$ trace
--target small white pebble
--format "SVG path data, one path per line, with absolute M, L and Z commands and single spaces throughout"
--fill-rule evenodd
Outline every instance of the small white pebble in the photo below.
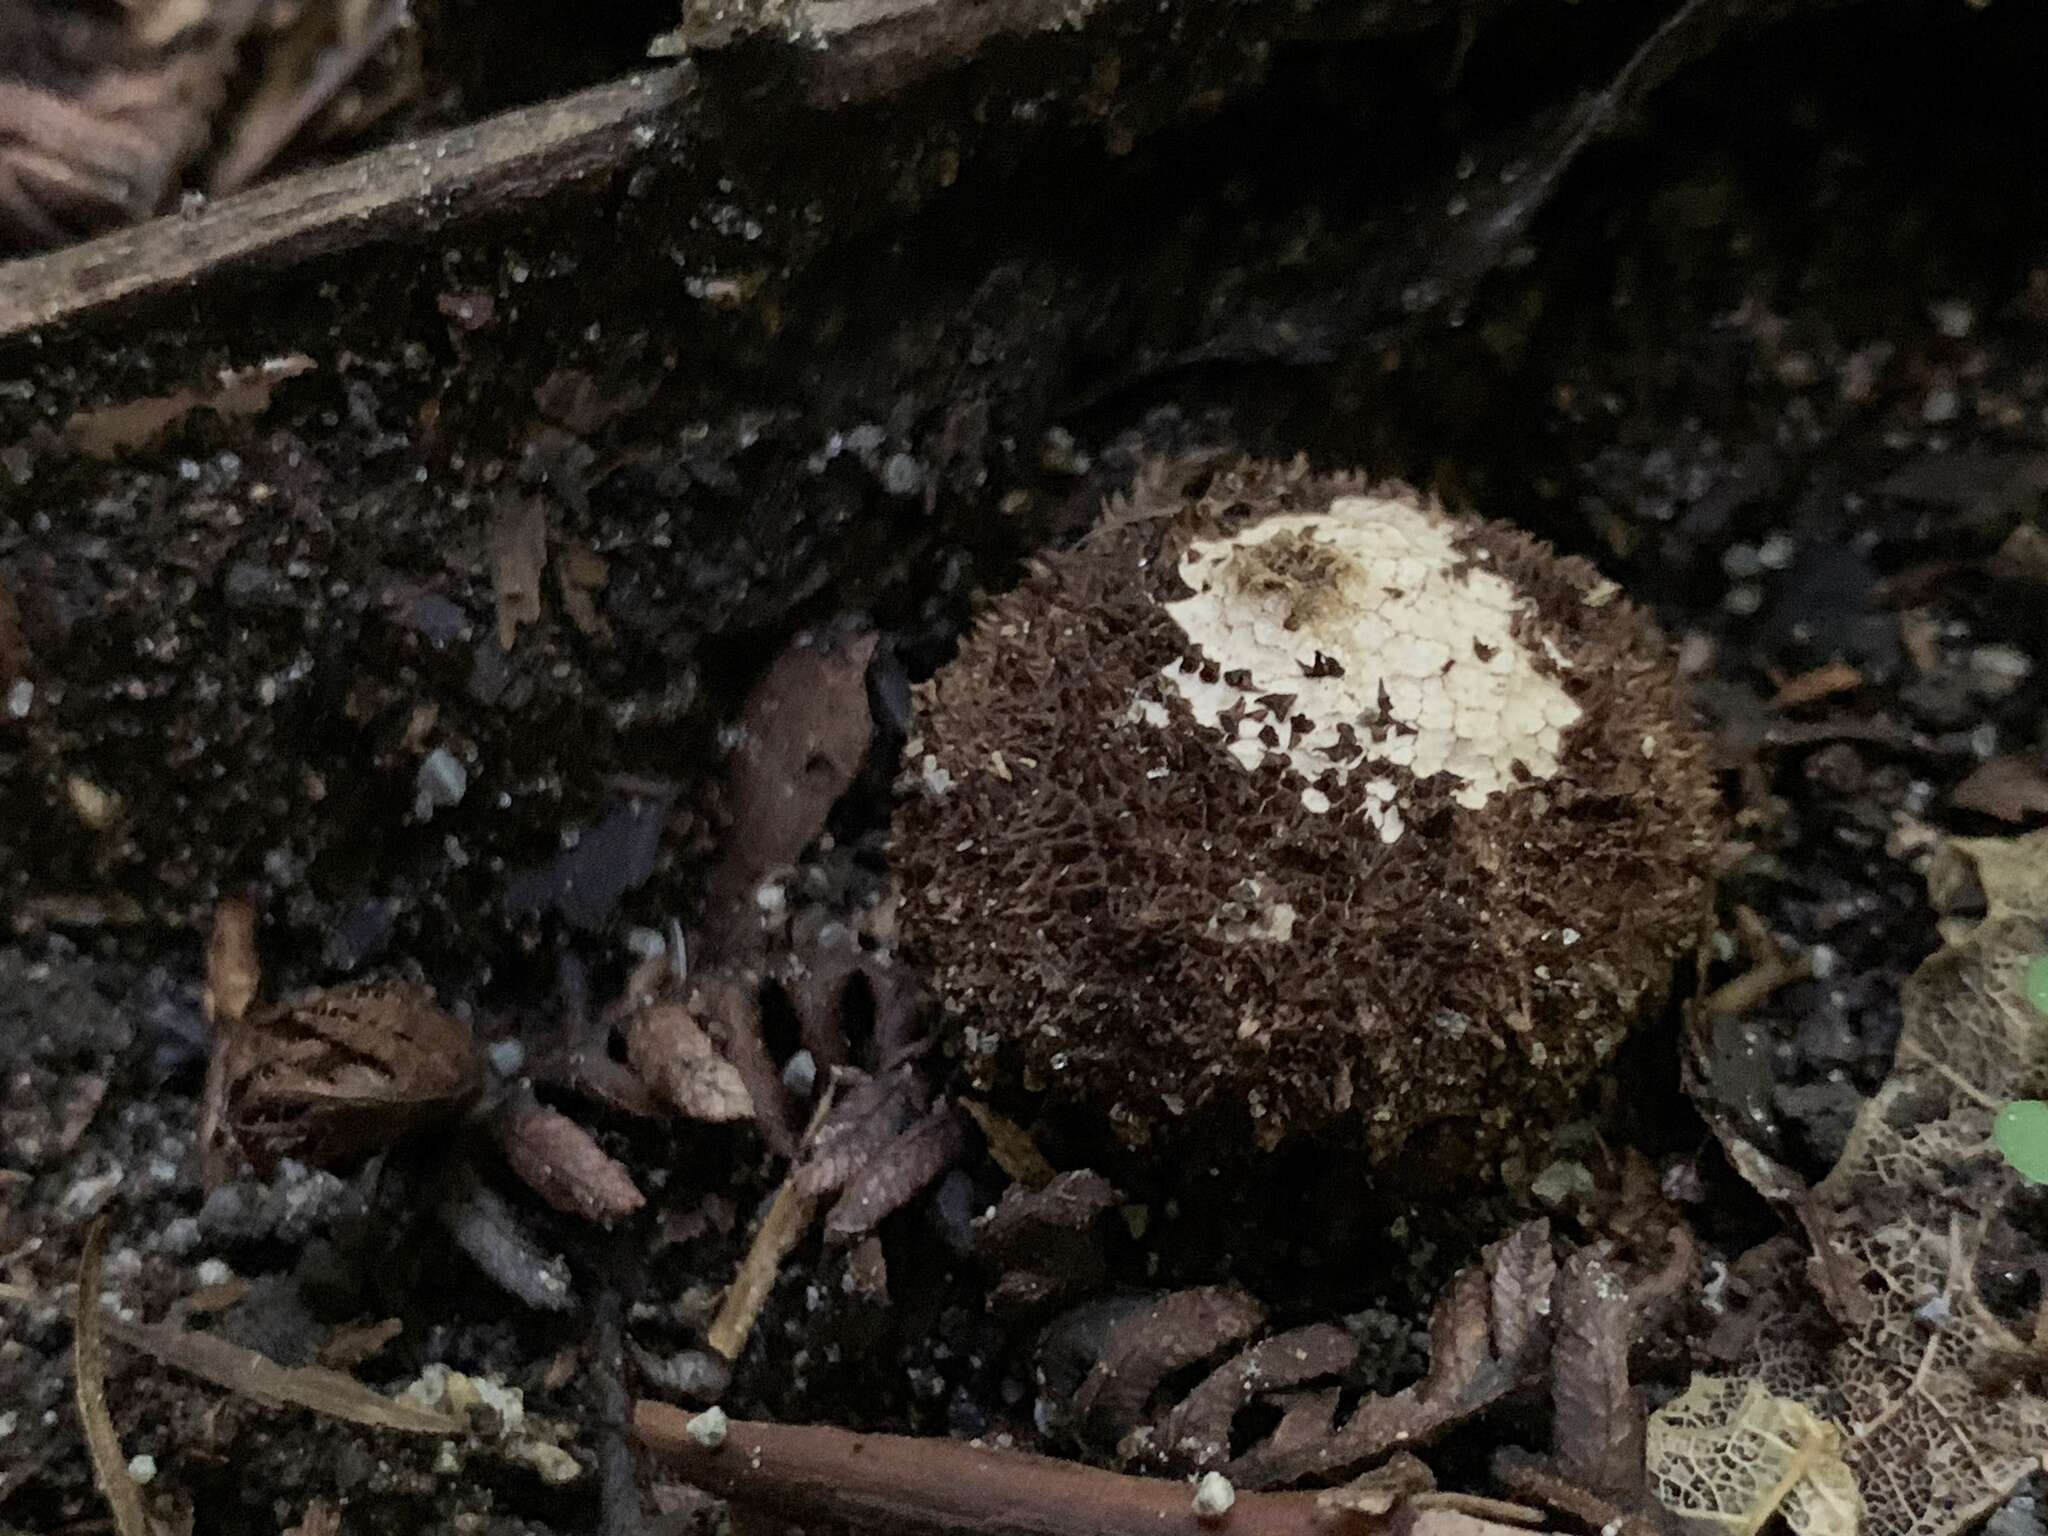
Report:
M 729 1429 L 729 1418 L 721 1407 L 714 1406 L 691 1418 L 686 1424 L 686 1432 L 694 1443 L 706 1450 L 716 1450 L 725 1442 Z
M 34 685 L 28 678 L 19 678 L 10 687 L 7 697 L 7 712 L 13 719 L 26 718 L 33 706 L 35 691 Z
M 505 1078 L 514 1077 L 523 1069 L 526 1053 L 523 1043 L 517 1039 L 505 1038 L 493 1042 L 488 1049 L 488 1058 L 493 1071 L 499 1076 Z
M 227 1283 L 234 1276 L 230 1266 L 219 1258 L 205 1260 L 196 1267 L 196 1277 L 200 1285 L 207 1287 L 219 1286 Z
M 810 1050 L 799 1050 L 793 1054 L 783 1068 L 781 1075 L 783 1085 L 800 1098 L 808 1098 L 816 1087 L 817 1071 L 815 1059 Z
M 1218 1472 L 1211 1471 L 1202 1475 L 1196 1485 L 1192 1502 L 1193 1513 L 1200 1520 L 1219 1520 L 1228 1514 L 1235 1502 L 1235 1489 L 1228 1479 Z
M 1968 302 L 1958 299 L 1950 299 L 1930 305 L 1930 316 L 1939 334 L 1948 339 L 1958 340 L 1968 337 L 1974 326 L 1974 309 Z
M 131 1457 L 127 1465 L 128 1474 L 136 1484 L 146 1486 L 154 1480 L 158 1470 L 156 1462 L 152 1455 L 144 1453 Z

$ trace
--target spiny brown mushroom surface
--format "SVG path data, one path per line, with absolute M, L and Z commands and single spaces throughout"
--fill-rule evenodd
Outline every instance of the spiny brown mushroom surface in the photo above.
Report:
M 1402 487 L 1253 463 L 1216 475 L 1198 495 L 1119 505 L 1078 549 L 1049 558 L 982 615 L 954 660 L 923 690 L 895 837 L 905 951 L 943 998 L 951 1038 L 977 1084 L 1105 1115 L 1122 1136 L 1273 1146 L 1294 1134 L 1389 1153 L 1422 1125 L 1460 1121 L 1480 1144 L 1559 1107 L 1667 991 L 1674 959 L 1698 934 L 1721 832 L 1720 804 L 1662 635 L 1598 570 L 1502 524 L 1454 516 Z

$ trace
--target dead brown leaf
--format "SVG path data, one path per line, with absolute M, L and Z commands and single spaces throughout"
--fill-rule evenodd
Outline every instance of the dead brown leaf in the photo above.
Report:
M 254 417 L 268 409 L 274 392 L 281 383 L 315 369 L 312 358 L 295 352 L 248 367 L 220 371 L 216 388 L 179 390 L 167 395 L 75 412 L 65 423 L 64 433 L 84 454 L 109 459 L 124 451 L 145 446 L 195 410 L 204 408 L 229 417 Z
M 528 1091 L 517 1096 L 498 1114 L 496 1126 L 499 1142 L 513 1171 L 555 1210 L 599 1224 L 626 1217 L 641 1209 L 645 1201 L 625 1167 L 602 1150 L 588 1131 L 567 1116 L 542 1104 Z
M 259 1010 L 232 1031 L 225 1057 L 224 1122 L 240 1146 L 262 1164 L 290 1155 L 321 1164 L 342 1164 L 370 1154 L 425 1126 L 445 1122 L 464 1107 L 480 1083 L 480 1065 L 470 1028 L 415 985 L 390 980 L 316 990 L 280 1006 Z
M 547 507 L 542 498 L 512 494 L 501 500 L 492 524 L 492 566 L 498 642 L 502 650 L 511 651 L 521 625 L 536 623 L 541 619 L 542 583 L 547 561 Z
M 149 1536 L 149 1525 L 107 1407 L 104 1332 L 100 1299 L 102 1270 L 108 1229 L 104 1217 L 89 1227 L 81 1255 L 74 1312 L 73 1367 L 75 1401 L 91 1459 L 119 1536 Z
M 844 1188 L 884 1146 L 902 1132 L 926 1108 L 925 1087 L 912 1068 L 907 1065 L 858 1081 L 837 1100 L 830 1114 L 806 1141 L 794 1176 L 799 1189 L 808 1196 L 821 1197 Z
M 1366 1398 L 1341 1425 L 1330 1426 L 1325 1433 L 1282 1444 L 1277 1434 L 1231 1462 L 1224 1470 L 1241 1487 L 1289 1486 L 1308 1478 L 1339 1478 L 1399 1447 L 1415 1447 L 1495 1403 L 1529 1378 L 1541 1363 L 1550 1335 L 1551 1296 L 1556 1273 L 1547 1222 L 1532 1222 L 1488 1249 L 1483 1262 L 1460 1273 L 1432 1313 L 1430 1367 L 1423 1380 L 1394 1394 Z
M 1358 1341 L 1345 1329 L 1334 1324 L 1320 1323 L 1284 1331 L 1253 1344 L 1216 1369 L 1173 1408 L 1158 1431 L 1142 1429 L 1127 1438 L 1122 1450 L 1127 1460 L 1146 1460 L 1165 1470 L 1198 1471 L 1220 1466 L 1230 1458 L 1232 1429 L 1239 1412 L 1250 1403 L 1337 1378 L 1350 1368 L 1359 1353 Z
M 2048 761 L 2038 752 L 1994 757 L 1981 764 L 1951 791 L 1950 803 L 1954 808 L 1986 815 L 2016 826 L 2048 818 Z
M 1645 1406 L 1629 1382 L 1628 1364 L 1634 1309 L 1620 1273 L 1596 1250 L 1587 1249 L 1570 1256 L 1556 1288 L 1556 1329 L 1552 1358 L 1554 1437 L 1561 1468 L 1567 1476 L 1597 1491 L 1626 1500 L 1638 1496 L 1643 1488 Z
M 764 877 L 796 860 L 822 831 L 831 808 L 854 780 L 866 756 L 874 731 L 865 678 L 879 640 L 872 630 L 846 635 L 804 634 L 784 650 L 749 695 L 741 711 L 727 774 L 727 800 L 731 818 L 721 857 L 708 882 L 707 917 L 714 948 L 723 948 L 744 933 L 756 910 L 752 895 Z
M 716 1123 L 744 1120 L 755 1114 L 754 1098 L 738 1069 L 721 1055 L 710 1036 L 685 1003 L 664 999 L 640 1010 L 627 1021 L 623 1029 L 628 1059 L 636 1074 L 676 1111 L 687 1118 Z
M 941 1104 L 875 1154 L 848 1184 L 826 1220 L 826 1231 L 836 1239 L 865 1235 L 914 1198 L 957 1161 L 967 1144 L 964 1126 L 950 1104 Z
M 1266 1310 L 1255 1298 L 1236 1288 L 1215 1286 L 1168 1293 L 1111 1326 L 1097 1359 L 1072 1399 L 1076 1421 L 1091 1440 L 1112 1447 L 1149 1422 L 1152 1397 L 1169 1375 L 1248 1342 L 1266 1322 Z

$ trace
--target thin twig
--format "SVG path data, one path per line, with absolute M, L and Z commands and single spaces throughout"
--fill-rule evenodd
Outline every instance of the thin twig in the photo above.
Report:
M 1191 1486 L 1184 1481 L 1130 1476 L 1042 1456 L 1000 1451 L 952 1440 L 855 1433 L 831 1427 L 732 1422 L 719 1445 L 708 1445 L 690 1432 L 691 1413 L 670 1405 L 642 1400 L 634 1410 L 635 1433 L 643 1445 L 664 1458 L 671 1472 L 738 1505 L 804 1524 L 838 1522 L 894 1533 L 974 1532 L 976 1536 L 1192 1536 L 1226 1529 L 1230 1536 L 1343 1536 L 1389 1529 L 1388 1519 L 1319 1510 L 1316 1493 L 1239 1492 L 1223 1523 L 1204 1523 L 1194 1515 Z
M 729 1362 L 737 1359 L 744 1348 L 785 1258 L 807 1232 L 817 1209 L 818 1198 L 801 1193 L 795 1176 L 798 1166 L 794 1162 L 772 1202 L 706 1336 L 709 1347 Z M 834 1097 L 829 1089 L 820 1096 L 804 1136 L 807 1143 L 829 1113 Z
M 105 1352 L 99 1294 L 108 1225 L 103 1217 L 89 1228 L 81 1256 L 74 1316 L 73 1363 L 75 1398 L 87 1447 L 119 1536 L 149 1536 L 149 1525 L 106 1404 Z

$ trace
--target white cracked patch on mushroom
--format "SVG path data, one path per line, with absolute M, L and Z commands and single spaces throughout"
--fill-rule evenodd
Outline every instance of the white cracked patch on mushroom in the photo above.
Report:
M 1305 780 L 1304 807 L 1327 810 L 1324 789 L 1368 762 L 1403 767 L 1419 780 L 1444 772 L 1462 781 L 1453 798 L 1465 809 L 1557 772 L 1563 735 L 1582 710 L 1512 633 L 1513 620 L 1531 605 L 1509 582 L 1454 546 L 1454 519 L 1402 495 L 1374 494 L 1336 498 L 1324 512 L 1268 517 L 1229 537 L 1194 542 L 1178 568 L 1192 595 L 1164 606 L 1189 641 L 1188 653 L 1160 673 L 1201 725 L 1225 734 L 1227 751 L 1249 771 L 1269 765 L 1292 769 Z M 1393 779 L 1373 779 L 1366 814 L 1385 842 L 1397 841 L 1404 826 Z M 1152 721 L 1152 713 L 1134 705 L 1131 718 Z

